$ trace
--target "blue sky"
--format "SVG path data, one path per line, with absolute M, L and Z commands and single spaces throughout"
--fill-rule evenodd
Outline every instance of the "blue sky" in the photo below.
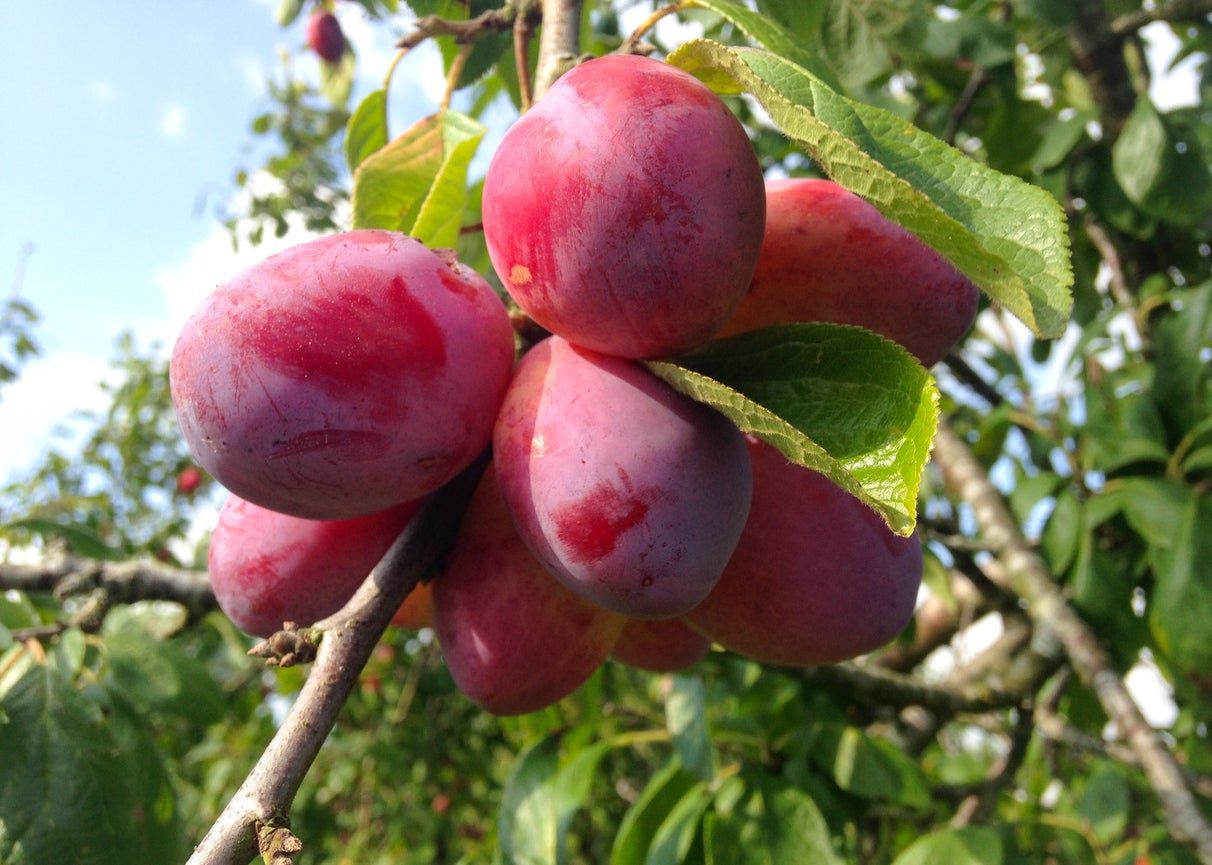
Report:
M 250 264 L 303 236 L 234 253 L 214 213 L 232 199 L 234 169 L 257 166 L 248 122 L 265 107 L 265 79 L 284 48 L 303 44 L 303 19 L 284 31 L 273 22 L 273 0 L 222 0 L 216 3 L 125 0 L 119 3 L 8 3 L 5 10 L 5 59 L 0 84 L 0 116 L 4 119 L 0 174 L 0 292 L 8 293 L 26 244 L 33 244 L 21 292 L 44 316 L 37 333 L 45 351 L 16 384 L 0 389 L 0 483 L 32 465 L 50 441 L 50 430 L 77 408 L 102 409 L 107 402 L 95 384 L 105 375 L 114 340 L 125 328 L 134 330 L 142 346 L 157 341 L 167 350 L 185 317 L 211 288 Z M 394 131 L 435 109 L 441 90 L 440 60 L 428 43 L 406 59 L 396 76 L 390 109 Z M 404 11 L 388 26 L 367 23 L 357 3 L 338 3 L 338 15 L 359 56 L 360 94 L 378 85 L 393 54 L 394 37 L 410 28 Z M 510 115 L 503 111 L 490 122 L 495 131 L 481 149 L 480 170 Z M 316 76 L 319 62 L 306 53 L 296 62 L 299 73 Z M 1171 94 L 1191 91 L 1190 80 L 1170 87 Z M 688 33 L 663 33 L 674 43 Z M 643 4 L 630 11 L 643 17 Z
M 7 3 L 4 73 L 0 80 L 0 114 L 5 120 L 0 182 L 0 292 L 9 293 L 26 244 L 32 244 L 20 293 L 43 314 L 37 333 L 45 351 L 16 384 L 0 390 L 0 482 L 31 463 L 47 444 L 51 426 L 77 408 L 105 406 L 95 383 L 105 374 L 116 336 L 131 328 L 144 346 L 155 340 L 168 347 L 188 310 L 215 284 L 272 251 L 268 246 L 235 256 L 214 214 L 234 195 L 233 174 L 238 166 L 257 167 L 249 121 L 266 106 L 264 82 L 284 47 L 303 44 L 303 19 L 287 30 L 276 27 L 269 0 L 174 3 L 143 1 L 119 3 Z M 360 57 L 361 93 L 380 81 L 392 54 L 392 33 L 408 27 L 404 14 L 390 27 L 368 25 L 356 4 L 342 3 L 340 17 Z M 391 110 L 401 121 L 433 111 L 441 88 L 440 66 L 435 51 L 422 50 L 409 57 L 398 75 Z M 315 75 L 318 63 L 307 53 L 296 62 L 300 74 Z M 401 80 L 414 76 L 436 82 L 423 87 Z

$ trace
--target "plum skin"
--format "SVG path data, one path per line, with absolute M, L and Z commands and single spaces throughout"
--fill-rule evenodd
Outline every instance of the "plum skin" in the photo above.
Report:
M 711 640 L 691 628 L 678 618 L 657 620 L 629 620 L 611 654 L 614 659 L 635 667 L 653 672 L 674 672 L 686 669 L 701 661 L 710 652 Z
M 703 343 L 724 325 L 750 283 L 764 231 L 765 207 L 761 169 L 745 130 L 718 97 L 691 75 L 654 59 L 614 55 L 588 61 L 567 73 L 505 135 L 488 169 L 483 192 L 483 230 L 494 268 L 514 300 L 543 327 L 577 344 L 619 357 L 646 358 L 675 355 Z
M 314 240 L 274 255 L 218 287 L 187 320 L 174 348 L 170 368 L 173 402 L 185 439 L 200 465 L 229 490 L 266 508 L 306 518 L 343 519 L 368 514 L 429 493 L 461 471 L 486 445 L 511 373 L 515 348 L 505 305 L 480 276 L 399 233 L 364 229 Z
M 874 206 L 834 182 L 815 178 L 766 181 L 766 231 L 751 287 L 721 335 L 727 335 L 788 322 L 821 321 L 862 326 L 901 343 L 928 368 L 945 356 L 971 326 L 977 311 L 980 292 L 973 283 L 941 255 L 900 226 L 887 219 Z
M 734 425 L 717 412 L 678 393 L 638 364 L 578 347 L 558 337 L 550 337 L 528 352 L 519 364 L 494 430 L 494 462 L 504 498 L 525 543 L 556 577 L 587 600 L 634 618 L 667 618 L 683 614 L 701 601 L 715 584 L 737 542 L 749 508 L 751 480 L 744 440 Z
M 502 716 L 538 711 L 572 693 L 601 665 L 616 642 L 626 620 L 575 595 L 550 575 L 528 550 L 517 533 L 503 500 L 491 466 L 481 479 L 466 512 L 444 570 L 431 584 L 434 626 L 445 661 L 459 689 L 483 709 Z
M 901 632 L 911 618 L 922 574 L 922 551 L 917 533 L 907 538 L 896 536 L 873 511 L 818 472 L 789 463 L 773 446 L 747 435 L 754 480 L 753 503 L 746 528 L 721 579 L 707 599 L 684 618 L 693 627 L 730 650 L 766 663 L 800 666 L 833 663 L 874 650 Z
M 208 569 L 212 587 L 221 609 L 244 631 L 264 637 L 281 629 L 286 620 L 307 626 L 340 610 L 419 510 L 421 501 L 408 502 L 377 513 L 353 519 L 329 521 L 309 520 L 275 512 L 230 495 L 223 504 L 208 552 Z

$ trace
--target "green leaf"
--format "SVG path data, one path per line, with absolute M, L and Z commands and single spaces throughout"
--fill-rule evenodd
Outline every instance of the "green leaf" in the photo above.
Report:
M 822 0 L 820 43 L 821 51 L 849 87 L 863 87 L 891 71 L 893 53 L 901 53 L 906 45 L 919 45 L 922 35 L 920 31 L 904 32 L 914 20 L 914 4 L 908 0 Z
M 139 812 L 142 805 L 128 781 L 137 768 L 130 763 L 133 756 L 119 745 L 100 706 L 80 693 L 52 666 L 33 666 L 5 696 L 0 709 L 9 719 L 0 738 L 0 812 L 4 817 L 0 840 L 0 861 L 9 861 L 18 847 L 28 863 L 63 861 L 64 855 L 77 865 L 128 865 L 133 862 L 159 863 L 167 861 L 162 855 L 148 856 L 159 845 L 160 827 L 151 827 Z
M 1175 530 L 1183 518 L 1184 511 L 1191 499 L 1191 490 L 1184 485 L 1157 477 L 1133 477 L 1124 479 L 1122 511 L 1130 527 L 1152 547 L 1172 548 L 1175 540 Z
M 773 17 L 756 12 L 736 0 L 696 0 L 696 5 L 712 10 L 737 26 L 749 37 L 771 51 L 788 59 L 811 72 L 835 89 L 840 86 L 832 70 L 819 61 L 816 54 L 805 47 L 802 40 L 780 25 Z M 796 16 L 803 16 L 806 11 L 796 8 Z
M 916 807 L 926 807 L 930 801 L 929 787 L 920 766 L 889 742 L 866 734 L 857 728 L 825 725 L 817 732 L 810 756 L 833 780 L 842 790 L 867 799 L 898 802 Z
M 1190 495 L 1177 523 L 1172 528 L 1173 540 L 1171 548 L 1152 548 L 1149 553 L 1156 578 L 1149 604 L 1149 625 L 1156 641 L 1166 655 L 1185 670 L 1205 673 L 1212 665 L 1212 637 L 1209 633 L 1209 624 L 1212 620 L 1212 497 Z
M 615 838 L 610 860 L 611 865 L 643 865 L 654 837 L 675 805 L 700 783 L 699 779 L 685 770 L 679 761 L 674 759 L 662 767 L 651 779 L 637 800 L 624 815 Z
M 673 362 L 648 362 L 647 367 L 678 390 L 723 412 L 743 431 L 753 433 L 777 448 L 792 461 L 822 473 L 877 511 L 897 534 L 908 536 L 914 529 L 918 488 L 937 424 L 938 394 L 932 378 L 902 347 L 862 328 L 820 323 L 801 323 L 773 327 L 714 342 Z
M 742 831 L 741 836 L 744 840 L 742 858 L 733 861 L 730 865 L 781 865 L 785 863 L 812 863 L 816 865 L 841 865 L 841 861 L 832 848 L 827 822 L 813 799 L 806 793 L 794 787 L 766 784 L 762 790 L 763 812 L 748 832 Z
M 1169 424 L 1180 437 L 1207 417 L 1212 409 L 1212 367 L 1205 353 L 1212 344 L 1212 282 L 1207 282 L 1180 295 L 1174 308 L 1158 318 L 1149 332 L 1155 354 L 1153 394 L 1158 406 Z
M 353 228 L 381 228 L 409 233 L 428 246 L 453 246 L 457 240 L 464 210 L 467 204 L 467 169 L 487 129 L 481 124 L 457 112 L 443 111 L 420 121 L 388 144 L 364 159 L 355 173 L 353 193 Z
M 1112 150 L 1112 163 L 1115 176 L 1127 197 L 1144 211 L 1163 220 L 1185 227 L 1193 226 L 1205 217 L 1212 200 L 1212 175 L 1197 136 L 1188 131 L 1184 134 L 1146 98 L 1139 98 Z
M 0 653 L 12 646 L 14 641 L 10 629 L 0 622 Z
M 344 146 L 346 158 L 350 171 L 354 172 L 364 160 L 387 144 L 388 136 L 386 91 L 381 89 L 368 94 L 359 105 L 347 124 Z
M 707 725 L 706 689 L 701 678 L 696 676 L 678 675 L 673 677 L 673 684 L 665 703 L 667 725 L 675 751 L 687 769 L 705 779 L 710 780 L 715 775 L 715 756 Z
M 1065 490 L 1057 497 L 1055 506 L 1043 532 L 1041 547 L 1049 564 L 1055 573 L 1064 573 L 1073 562 L 1077 554 L 1082 527 L 1082 507 L 1077 498 L 1069 491 Z
M 558 865 L 567 861 L 566 843 L 569 826 L 575 813 L 586 801 L 598 762 L 610 747 L 610 743 L 600 743 L 584 749 L 564 766 L 560 766 L 560 744 L 564 734 L 557 733 L 546 737 L 519 755 L 502 795 L 499 830 L 501 856 L 505 865 Z
M 303 8 L 304 4 L 303 0 L 278 0 L 275 10 L 274 18 L 279 27 L 286 27 L 293 23 L 299 16 Z
M 1120 840 L 1128 825 L 1130 814 L 1130 787 L 1123 774 L 1110 765 L 1102 764 L 1096 767 L 1087 780 L 1076 806 L 1077 812 L 1088 821 L 1095 836 L 1102 844 L 1109 845 Z
M 1063 332 L 1072 307 L 1069 243 L 1063 210 L 1050 194 L 1015 177 L 997 173 L 887 111 L 847 99 L 792 62 L 759 49 L 731 48 L 707 40 L 693 40 L 680 47 L 668 59 L 722 92 L 751 92 L 786 134 L 804 147 L 833 180 L 871 202 L 888 218 L 899 223 L 949 259 L 995 301 L 1004 306 L 1042 337 L 1057 337 Z
M 645 860 L 645 865 L 679 865 L 686 860 L 701 820 L 714 795 L 710 786 L 705 782 L 698 782 L 672 808 L 656 832 Z
M 127 557 L 123 551 L 111 548 L 92 532 L 82 527 L 61 524 L 48 519 L 36 518 L 28 518 L 0 525 L 0 533 L 12 530 L 27 531 L 43 537 L 59 538 L 66 542 L 73 553 L 88 558 L 109 561 L 120 561 Z
M 320 91 L 333 107 L 342 107 L 347 104 L 351 95 L 356 73 L 356 55 L 347 43 L 344 53 L 336 63 L 320 62 Z
M 965 827 L 957 830 L 944 830 L 932 833 L 915 842 L 893 861 L 893 865 L 1000 865 L 1003 861 L 1003 852 L 1001 840 L 997 833 L 991 829 L 980 827 Z
M 199 724 L 207 724 L 222 718 L 225 712 L 225 702 L 221 689 L 201 662 L 188 656 L 176 643 L 155 641 L 135 631 L 109 634 L 104 642 L 109 666 L 109 677 L 106 683 L 114 693 L 118 694 L 142 711 L 160 714 L 169 713 Z

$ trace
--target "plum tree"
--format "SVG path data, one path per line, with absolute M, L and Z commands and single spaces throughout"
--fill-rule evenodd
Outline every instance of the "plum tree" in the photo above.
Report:
M 725 647 L 761 661 L 791 665 L 829 664 L 873 650 L 900 633 L 911 617 L 922 573 L 922 552 L 917 533 L 906 539 L 893 534 L 874 512 L 818 472 L 789 463 L 774 447 L 753 437 L 746 437 L 753 470 L 753 500 L 749 518 L 735 552 L 718 584 L 706 600 L 685 617 L 693 627 Z
M 372 513 L 428 494 L 468 465 L 486 445 L 514 363 L 513 335 L 503 303 L 479 275 L 400 233 L 363 229 L 306 242 L 264 260 L 216 289 L 185 324 L 173 351 L 170 372 L 173 402 L 184 436 L 199 463 L 230 491 L 264 507 L 306 518 L 341 519 Z
M 208 569 L 214 594 L 224 612 L 246 632 L 265 637 L 280 629 L 287 620 L 307 626 L 339 610 L 419 510 L 420 501 L 404 503 L 377 513 L 348 520 L 310 520 L 274 512 L 232 495 L 223 504 L 208 552 Z
M 607 608 L 637 618 L 665 618 L 685 613 L 708 595 L 734 548 L 748 513 L 751 484 L 746 448 L 736 427 L 719 413 L 678 393 L 637 364 L 576 346 L 552 336 L 524 355 L 504 401 L 494 433 L 494 458 L 503 496 L 526 544 L 551 572 L 580 595 Z
M 639 668 L 654 672 L 674 672 L 688 668 L 704 658 L 710 650 L 712 641 L 685 624 L 680 618 L 657 620 L 629 620 L 611 654 L 614 659 Z
M 609 56 L 588 61 L 563 76 L 529 112 L 508 130 L 488 169 L 483 192 L 483 227 L 492 264 L 514 300 L 541 325 L 577 344 L 619 357 L 656 357 L 680 353 L 707 340 L 726 323 L 750 282 L 761 243 L 765 208 L 761 171 L 749 139 L 736 118 L 714 94 L 690 75 L 661 62 L 635 56 Z
M 479 706 L 496 714 L 508 715 L 536 711 L 564 697 L 581 685 L 604 661 L 623 629 L 626 619 L 580 598 L 549 574 L 523 543 L 507 510 L 494 472 L 490 468 L 484 475 L 470 503 L 445 568 L 433 584 L 433 608 L 435 627 L 445 660 L 458 687 Z
M 816 179 L 767 180 L 766 187 L 766 230 L 751 287 L 722 333 L 729 335 L 777 323 L 822 321 L 863 326 L 902 344 L 928 367 L 939 361 L 973 324 L 980 294 L 976 286 L 947 260 L 897 224 L 887 219 L 872 205 L 832 181 Z
M 323 61 L 331 64 L 340 61 L 347 47 L 344 34 L 337 18 L 329 10 L 317 9 L 309 16 L 306 27 L 306 39 L 309 46 Z

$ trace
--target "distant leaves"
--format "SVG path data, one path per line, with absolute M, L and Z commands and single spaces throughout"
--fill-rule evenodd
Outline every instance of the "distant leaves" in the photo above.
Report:
M 1044 190 L 988 168 L 887 111 L 847 99 L 792 62 L 763 50 L 726 47 L 704 39 L 685 43 L 668 59 L 722 92 L 750 91 L 785 133 L 803 147 L 832 179 L 870 201 L 886 216 L 904 226 L 948 258 L 990 296 L 1042 336 L 1059 337 L 1070 314 L 1072 273 L 1065 219 L 1058 202 Z
M 721 411 L 745 431 L 763 438 L 794 462 L 819 471 L 878 511 L 895 532 L 908 536 L 915 523 L 917 492 L 937 422 L 937 391 L 931 377 L 902 347 L 861 328 L 816 323 L 778 326 L 722 340 L 672 362 L 648 362 L 648 367 L 678 390 Z
M 701 677 L 680 675 L 672 678 L 672 688 L 666 700 L 666 723 L 677 754 L 687 769 L 705 779 L 711 779 L 715 773 L 714 751 L 707 725 L 706 689 Z
M 126 731 L 108 720 L 101 704 L 83 694 L 53 665 L 35 665 L 4 695 L 0 710 L 9 718 L 0 737 L 0 814 L 5 815 L 0 837 L 0 861 L 50 862 L 69 860 L 80 865 L 125 865 L 136 862 L 158 865 L 175 859 L 174 811 L 170 800 L 165 807 L 159 801 L 163 785 L 145 775 L 142 783 L 131 783 L 139 769 L 129 763 L 142 757 L 135 749 L 127 749 Z
M 1004 855 L 1000 838 L 992 829 L 977 827 L 965 827 L 957 830 L 943 830 L 928 835 L 915 842 L 894 861 L 893 865 L 1002 865 Z
M 468 199 L 467 178 L 468 167 L 486 131 L 485 127 L 467 116 L 447 110 L 423 119 L 388 144 L 362 160 L 355 174 L 353 194 L 353 228 L 380 228 L 405 232 L 431 247 L 453 247 L 457 241 Z
M 1204 153 L 1198 138 L 1190 129 L 1184 132 L 1168 117 L 1159 113 L 1147 98 L 1139 98 L 1112 150 L 1112 163 L 1116 179 L 1128 198 L 1146 213 L 1177 225 L 1191 227 L 1205 217 L 1212 202 L 1212 174 L 1209 170 L 1208 156 Z

